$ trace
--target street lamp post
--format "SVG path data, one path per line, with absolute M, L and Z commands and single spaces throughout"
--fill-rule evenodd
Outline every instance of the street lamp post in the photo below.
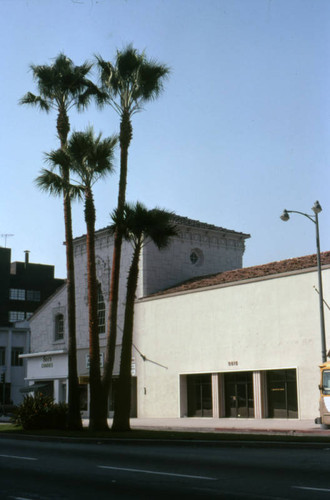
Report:
M 316 230 L 316 237 L 317 259 L 318 282 L 319 290 L 319 298 L 320 320 L 321 339 L 322 361 L 323 363 L 327 361 L 326 347 L 325 326 L 324 318 L 323 295 L 322 277 L 321 270 L 320 243 L 319 233 L 318 214 L 322 211 L 322 207 L 317 200 L 312 208 L 314 215 L 309 215 L 302 212 L 291 210 L 287 210 L 285 209 L 280 217 L 284 222 L 288 221 L 290 217 L 288 213 L 296 213 L 302 215 L 306 217 L 315 224 Z
M 315 224 L 316 234 L 316 246 L 317 266 L 317 270 L 319 285 L 319 293 L 320 315 L 321 340 L 322 358 L 322 362 L 325 363 L 327 359 L 326 346 L 325 331 L 324 320 L 323 297 L 322 275 L 321 270 L 321 259 L 320 244 L 319 223 L 318 214 L 322 211 L 322 207 L 317 200 L 312 208 L 314 215 L 309 215 L 302 212 L 298 212 L 297 210 L 284 210 L 280 218 L 285 222 L 290 219 L 289 213 L 298 214 L 302 215 L 311 221 Z

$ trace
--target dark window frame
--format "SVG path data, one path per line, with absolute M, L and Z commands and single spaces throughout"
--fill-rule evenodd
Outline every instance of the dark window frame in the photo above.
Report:
M 102 289 L 100 284 L 98 284 L 97 308 L 98 326 L 98 333 L 101 334 L 105 334 L 105 314 L 106 310 L 105 307 L 105 303 L 103 294 Z
M 54 338 L 55 336 L 55 341 L 59 341 L 64 339 L 64 315 L 61 313 L 57 313 L 59 314 L 56 314 L 54 319 L 55 325 L 55 333 Z
M 5 366 L 6 364 L 6 346 L 0 346 L 0 366 Z
M 11 288 L 9 290 L 9 299 L 12 300 L 25 301 L 26 297 L 26 293 L 25 289 Z
M 20 355 L 24 353 L 24 348 L 22 347 L 12 347 L 11 354 L 11 366 L 19 367 L 23 366 L 23 359 L 19 357 Z
M 27 290 L 26 293 L 26 300 L 32 302 L 40 302 L 41 300 L 41 292 L 38 290 Z

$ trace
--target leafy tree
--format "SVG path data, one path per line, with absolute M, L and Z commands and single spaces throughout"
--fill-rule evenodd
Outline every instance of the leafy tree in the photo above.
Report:
M 84 197 L 84 211 L 87 233 L 86 243 L 87 247 L 88 308 L 89 312 L 90 396 L 90 415 L 89 426 L 92 430 L 102 428 L 102 420 L 100 416 L 101 402 L 100 404 L 101 392 L 100 353 L 98 330 L 98 319 L 97 306 L 98 284 L 96 274 L 95 249 L 95 228 L 96 214 L 92 186 L 100 179 L 113 172 L 113 153 L 117 141 L 116 137 L 101 139 L 101 134 L 95 137 L 91 127 L 85 132 L 75 132 L 69 140 L 66 150 L 59 149 L 48 154 L 47 158 L 52 167 L 52 170 L 43 169 L 41 174 L 37 179 L 38 186 L 54 194 L 60 194 L 64 191 L 70 192 L 71 197 Z M 69 185 L 63 176 L 54 172 L 55 167 L 59 167 L 60 172 L 70 170 L 75 177 Z
M 71 59 L 60 53 L 52 65 L 30 65 L 39 92 L 39 96 L 29 92 L 20 100 L 20 104 L 28 104 L 34 106 L 47 113 L 54 109 L 57 113 L 57 120 L 56 127 L 62 151 L 66 148 L 70 126 L 68 114 L 71 108 L 75 107 L 80 110 L 86 107 L 93 96 L 100 100 L 102 95 L 99 89 L 87 77 L 93 65 L 86 62 L 80 66 L 75 66 Z M 63 195 L 66 252 L 67 274 L 68 316 L 69 345 L 68 350 L 68 367 L 69 401 L 68 424 L 70 429 L 82 429 L 80 413 L 76 350 L 75 288 L 71 204 L 71 198 L 65 187 Z M 63 168 L 60 173 L 66 187 L 68 187 L 70 175 L 69 169 Z
M 128 162 L 128 152 L 133 132 L 131 119 L 134 114 L 141 111 L 145 103 L 156 98 L 163 89 L 163 83 L 170 71 L 166 66 L 147 59 L 144 53 L 140 53 L 130 45 L 122 51 L 117 51 L 116 59 L 114 64 L 105 61 L 98 55 L 97 59 L 102 85 L 102 90 L 107 97 L 103 101 L 107 103 L 120 115 L 120 131 L 119 135 L 120 149 L 120 175 L 117 208 L 117 216 L 118 222 L 114 236 L 114 246 L 109 299 L 109 309 L 107 330 L 108 338 L 104 372 L 103 377 L 103 411 L 105 422 L 107 417 L 107 406 L 108 396 L 111 385 L 115 353 L 117 330 L 117 317 L 121 251 L 123 236 L 120 221 L 123 217 L 126 198 L 127 170 Z
M 130 430 L 130 410 L 131 388 L 131 368 L 132 346 L 134 319 L 134 306 L 139 270 L 139 260 L 143 246 L 151 242 L 155 244 L 159 249 L 165 248 L 169 243 L 171 238 L 177 234 L 175 226 L 173 222 L 173 214 L 167 211 L 158 209 L 149 210 L 139 202 L 134 205 L 125 204 L 123 215 L 118 216 L 118 210 L 113 215 L 113 223 L 112 230 L 116 232 L 118 224 L 120 224 L 123 238 L 131 243 L 133 247 L 133 255 L 127 280 L 127 286 L 125 312 L 119 378 L 115 398 L 115 410 L 112 430 L 117 431 L 126 431 Z

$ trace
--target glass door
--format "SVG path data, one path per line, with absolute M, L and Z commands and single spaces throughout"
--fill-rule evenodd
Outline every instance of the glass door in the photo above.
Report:
M 225 393 L 226 413 L 226 417 L 237 418 L 249 418 L 254 417 L 253 379 L 251 372 L 240 372 L 236 373 L 227 373 L 224 375 L 225 383 Z

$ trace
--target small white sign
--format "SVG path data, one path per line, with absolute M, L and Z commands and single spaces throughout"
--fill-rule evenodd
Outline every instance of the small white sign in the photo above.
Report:
M 41 364 L 41 368 L 52 368 L 53 366 L 52 356 L 50 355 L 45 355 L 42 357 Z
M 100 367 L 103 368 L 104 364 L 104 353 L 102 352 L 100 352 Z M 90 358 L 89 354 L 86 354 L 86 369 L 89 369 L 90 365 L 89 361 L 90 359 Z

